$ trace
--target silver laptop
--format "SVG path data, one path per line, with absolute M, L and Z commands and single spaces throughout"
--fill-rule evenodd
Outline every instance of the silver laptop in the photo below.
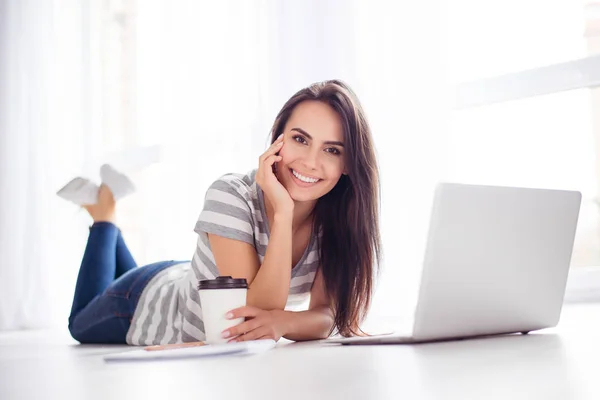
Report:
M 412 326 L 391 334 L 363 337 L 326 339 L 326 343 L 359 344 L 414 343 L 468 338 L 488 335 L 526 332 L 554 326 L 558 323 L 562 306 L 581 201 L 581 193 L 574 191 L 519 188 L 441 183 L 436 189 L 429 229 L 419 292 Z

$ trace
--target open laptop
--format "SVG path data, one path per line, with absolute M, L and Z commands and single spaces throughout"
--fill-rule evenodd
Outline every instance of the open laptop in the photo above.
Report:
M 412 327 L 391 334 L 363 337 L 326 339 L 326 343 L 359 344 L 414 343 L 468 338 L 480 336 L 531 331 L 554 326 L 558 323 L 562 306 L 581 201 L 581 193 L 574 191 L 537 189 L 441 183 L 436 188 L 428 235 L 420 286 Z

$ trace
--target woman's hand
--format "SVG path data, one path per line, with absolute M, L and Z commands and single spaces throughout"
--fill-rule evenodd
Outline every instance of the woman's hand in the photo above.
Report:
M 226 317 L 230 319 L 245 317 L 246 321 L 222 332 L 223 338 L 233 338 L 228 342 L 237 342 L 262 339 L 272 339 L 277 341 L 285 334 L 284 327 L 285 312 L 281 310 L 266 311 L 255 307 L 247 306 L 230 311 Z
M 263 191 L 273 206 L 275 213 L 288 213 L 293 211 L 294 203 L 287 190 L 278 180 L 273 171 L 273 165 L 277 162 L 282 160 L 282 157 L 276 154 L 283 148 L 283 134 L 281 134 L 272 145 L 268 148 L 266 152 L 259 157 L 259 167 L 256 176 L 256 181 Z

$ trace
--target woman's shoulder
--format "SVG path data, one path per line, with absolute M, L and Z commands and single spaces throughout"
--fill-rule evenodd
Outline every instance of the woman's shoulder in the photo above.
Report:
M 212 183 L 206 193 L 203 207 L 194 230 L 199 233 L 201 232 L 217 234 L 221 236 L 244 241 L 254 245 L 254 229 L 257 222 L 256 211 L 256 199 L 254 178 L 255 173 L 251 172 L 247 174 L 230 173 L 223 175 Z
M 228 173 L 223 175 L 214 181 L 210 186 L 207 192 L 208 197 L 212 191 L 224 192 L 249 202 L 253 201 L 256 197 L 256 182 L 255 180 L 256 170 L 252 170 L 246 174 L 234 173 Z

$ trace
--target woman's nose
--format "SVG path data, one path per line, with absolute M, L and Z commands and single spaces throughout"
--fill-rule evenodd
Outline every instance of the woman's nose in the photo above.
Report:
M 312 150 L 308 152 L 304 158 L 304 166 L 308 169 L 313 170 L 317 169 L 318 161 L 318 151 Z

